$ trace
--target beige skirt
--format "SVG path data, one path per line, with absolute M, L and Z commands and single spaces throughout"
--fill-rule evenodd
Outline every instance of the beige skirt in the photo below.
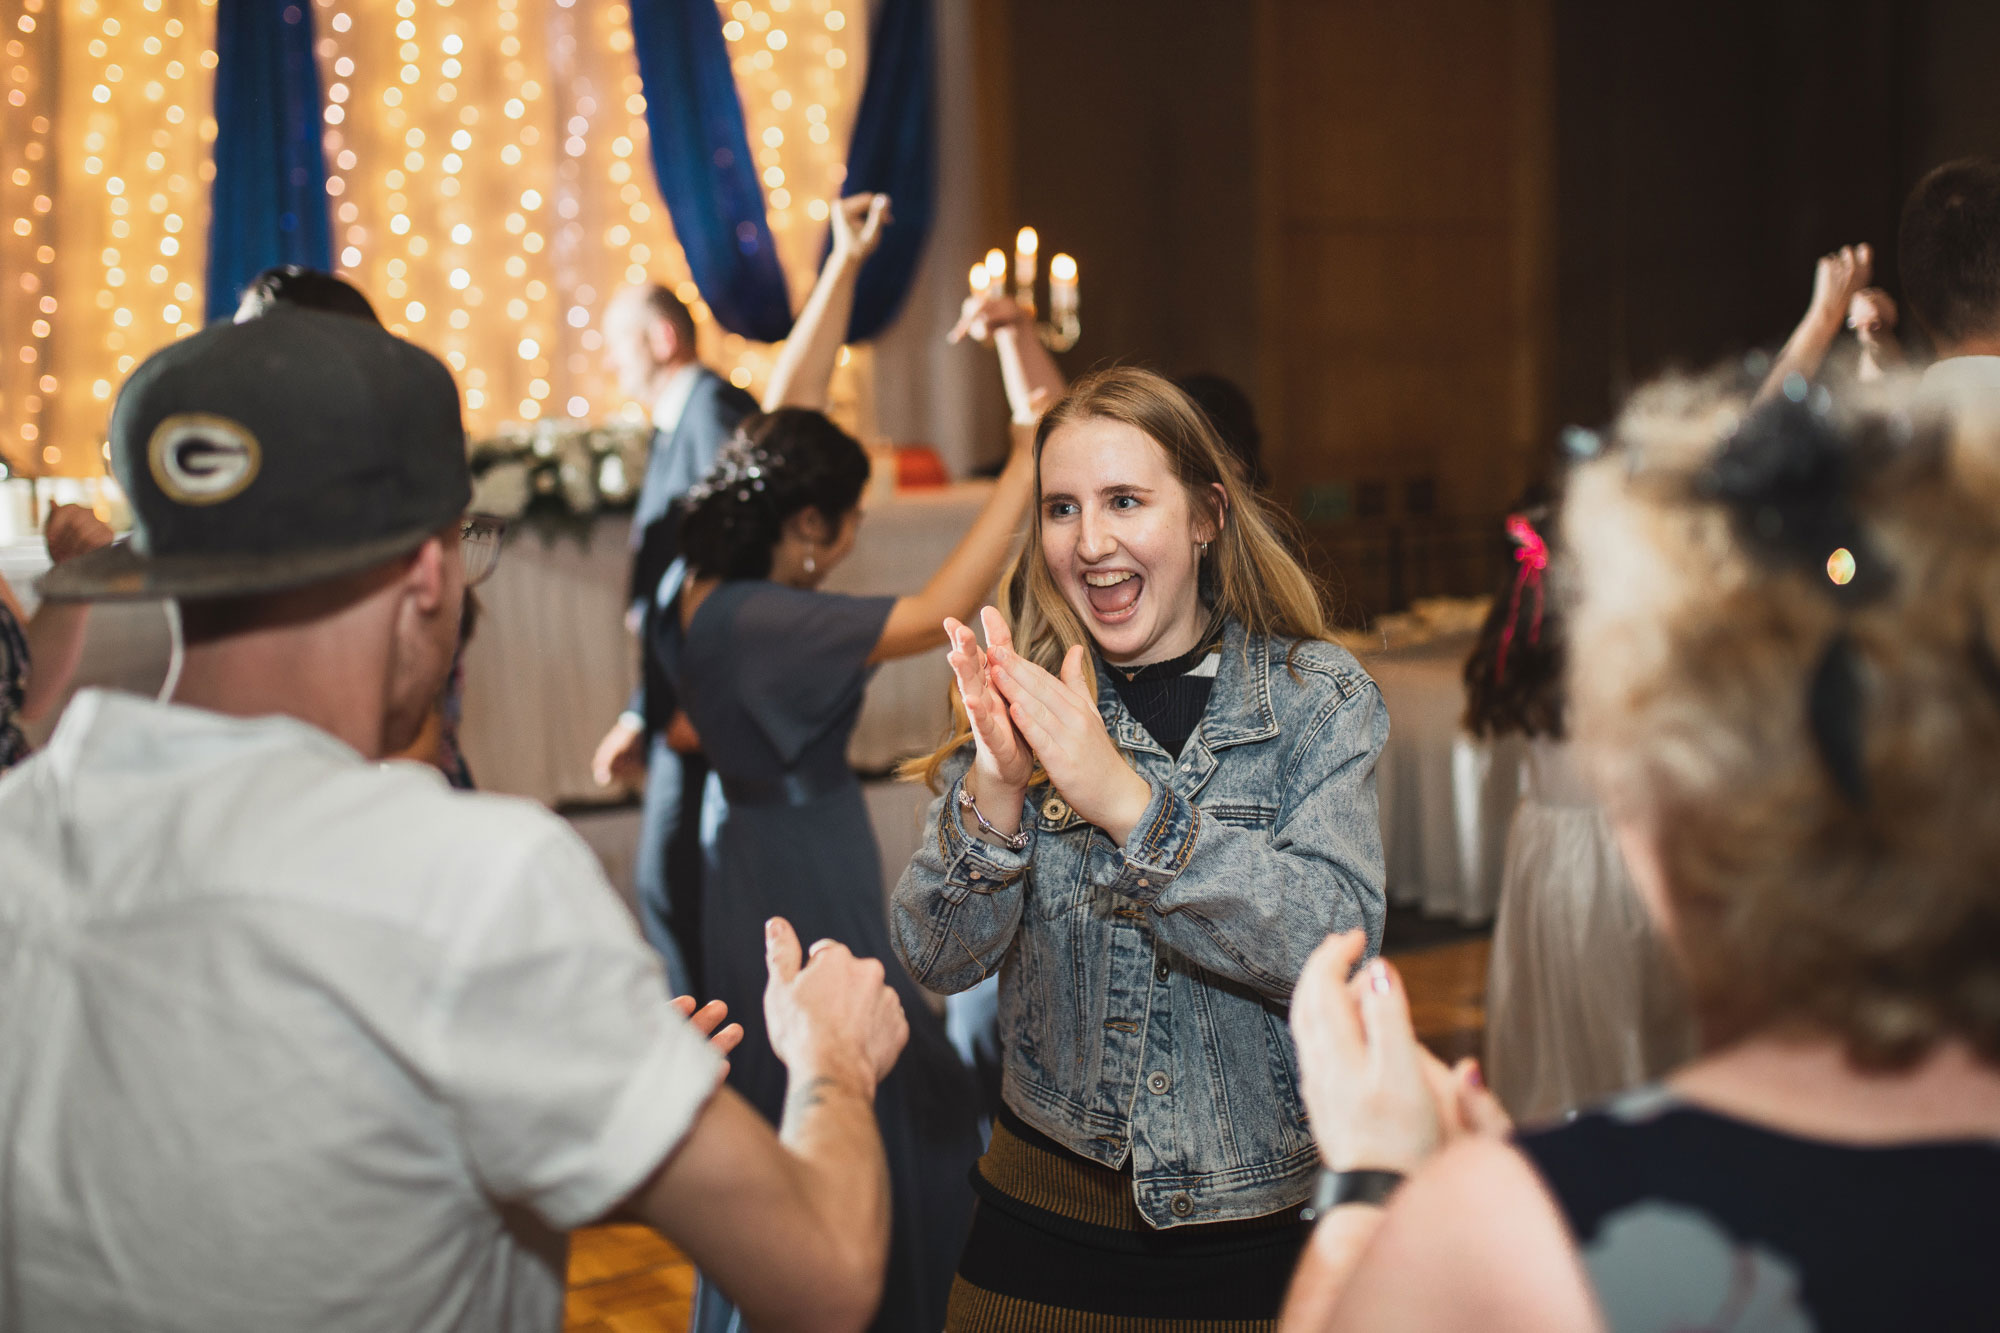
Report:
M 1509 830 L 1489 979 L 1487 1025 L 1487 1078 L 1508 1112 L 1523 1123 L 1545 1120 L 1658 1078 L 1695 1054 L 1696 1034 L 1684 987 L 1626 869 L 1610 826 L 1575 774 L 1566 746 L 1539 740 L 1529 748 L 1523 795 Z

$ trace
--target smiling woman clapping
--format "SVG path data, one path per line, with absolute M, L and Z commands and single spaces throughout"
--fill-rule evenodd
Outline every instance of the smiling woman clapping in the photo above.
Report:
M 1006 584 L 1005 613 L 984 610 L 985 649 L 966 625 L 948 621 L 963 727 L 923 768 L 943 794 L 930 808 L 927 837 L 896 891 L 892 922 L 897 950 L 924 985 L 955 993 L 998 971 L 1005 1107 L 975 1181 L 981 1200 L 953 1294 L 949 1328 L 1151 1329 L 1270 1319 L 1303 1234 L 1297 1215 L 1315 1171 L 1283 1015 L 1304 960 L 1328 930 L 1361 927 L 1380 944 L 1383 871 L 1373 773 L 1389 722 L 1375 686 L 1328 634 L 1317 591 L 1194 402 L 1157 374 L 1118 368 L 1082 380 L 1041 420 L 1036 439 L 1038 501 L 1029 538 Z

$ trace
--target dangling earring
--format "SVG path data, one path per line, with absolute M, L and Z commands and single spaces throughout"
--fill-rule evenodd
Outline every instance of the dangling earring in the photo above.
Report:
M 804 557 L 803 564 L 804 571 L 809 575 L 816 572 L 817 565 L 815 556 L 810 548 Z

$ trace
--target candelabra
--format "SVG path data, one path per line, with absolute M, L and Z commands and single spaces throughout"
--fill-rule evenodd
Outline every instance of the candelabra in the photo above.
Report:
M 1038 267 L 1039 238 L 1035 228 L 1023 226 L 1017 235 L 1013 269 L 1013 300 L 1029 316 L 1042 343 L 1052 351 L 1065 352 L 1074 347 L 1080 337 L 1078 266 L 1074 258 L 1062 252 L 1053 256 L 1049 266 L 1049 322 L 1035 319 L 1038 310 L 1035 289 Z M 1006 291 L 1008 258 L 997 248 L 988 251 L 983 262 L 971 267 L 969 283 L 973 295 Z

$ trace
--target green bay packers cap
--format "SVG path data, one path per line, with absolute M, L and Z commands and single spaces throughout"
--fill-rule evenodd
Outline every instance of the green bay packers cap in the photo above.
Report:
M 458 391 L 448 369 L 432 355 L 364 320 L 315 310 L 282 308 L 250 323 L 213 325 L 152 355 L 131 375 L 118 396 L 110 427 L 110 461 L 135 515 L 131 538 L 57 565 L 40 583 L 41 596 L 52 600 L 201 599 L 279 591 L 353 573 L 407 554 L 463 513 L 471 493 Z

